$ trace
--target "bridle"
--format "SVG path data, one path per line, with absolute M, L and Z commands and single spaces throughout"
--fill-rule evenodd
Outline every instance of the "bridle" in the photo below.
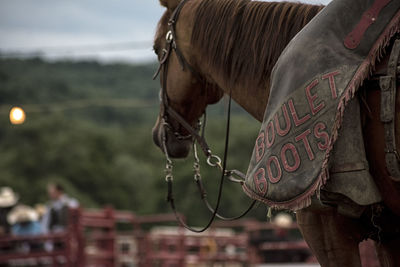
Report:
M 198 81 L 202 81 L 203 80 L 201 76 L 185 59 L 182 53 L 178 47 L 176 41 L 175 26 L 180 13 L 184 5 L 189 0 L 182 0 L 172 14 L 168 22 L 169 30 L 166 35 L 166 46 L 162 51 L 162 55 L 159 61 L 159 67 L 152 79 L 155 79 L 162 70 L 163 72 L 161 84 L 162 83 L 160 94 L 160 100 L 163 106 L 162 116 L 161 117 L 163 126 L 167 128 L 167 130 L 171 131 L 178 140 L 182 140 L 195 139 L 201 147 L 207 158 L 212 155 L 207 143 L 203 136 L 198 134 L 199 127 L 194 127 L 187 122 L 184 118 L 169 105 L 169 99 L 167 93 L 167 85 L 168 65 L 170 56 L 173 50 L 174 51 L 183 70 L 188 69 L 194 74 Z M 189 134 L 187 135 L 182 135 L 177 131 L 173 131 L 173 127 L 169 120 L 170 117 L 177 121 Z
M 162 136 L 162 148 L 166 157 L 165 177 L 168 187 L 167 201 L 169 202 L 178 222 L 184 227 L 194 232 L 203 232 L 209 228 L 216 217 L 225 220 L 236 220 L 246 215 L 256 203 L 255 199 L 246 211 L 239 216 L 228 218 L 218 214 L 218 210 L 221 200 L 223 185 L 225 177 L 234 182 L 244 185 L 245 175 L 237 170 L 227 170 L 226 167 L 229 139 L 231 100 L 231 93 L 229 96 L 226 132 L 225 145 L 223 161 L 218 156 L 213 154 L 204 137 L 205 119 L 205 113 L 202 134 L 198 134 L 202 123 L 198 123 L 198 127 L 194 127 L 169 105 L 169 99 L 167 93 L 167 84 L 168 66 L 170 55 L 174 50 L 183 71 L 187 68 L 199 81 L 203 80 L 201 75 L 186 61 L 176 42 L 176 36 L 175 27 L 181 11 L 184 5 L 188 0 L 182 0 L 173 12 L 168 22 L 169 30 L 166 35 L 166 46 L 162 51 L 162 55 L 159 61 L 159 66 L 153 78 L 154 80 L 162 70 L 162 76 L 161 82 L 160 99 L 163 108 L 161 116 Z M 172 187 L 173 181 L 173 163 L 168 154 L 166 142 L 166 131 L 171 131 L 178 140 L 193 140 L 193 145 L 194 163 L 193 167 L 194 171 L 194 179 L 197 185 L 201 198 L 207 207 L 212 212 L 212 216 L 206 226 L 200 229 L 195 229 L 187 225 L 179 215 L 176 208 L 174 200 Z M 221 172 L 221 177 L 219 187 L 217 202 L 214 208 L 208 203 L 207 195 L 202 182 L 200 171 L 200 161 L 197 152 L 196 142 L 198 143 L 207 159 L 207 164 L 212 167 L 218 168 Z M 172 118 L 180 124 L 189 134 L 184 136 L 177 131 L 174 131 L 172 125 L 168 119 Z

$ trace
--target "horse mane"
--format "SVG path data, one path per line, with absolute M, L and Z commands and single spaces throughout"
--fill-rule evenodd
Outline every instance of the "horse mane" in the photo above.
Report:
M 281 53 L 288 43 L 324 6 L 284 2 L 266 2 L 246 0 L 202 0 L 195 12 L 195 17 L 191 40 L 192 45 L 201 55 L 201 59 L 208 69 L 223 77 L 230 87 L 237 85 L 253 88 L 268 88 L 271 71 Z

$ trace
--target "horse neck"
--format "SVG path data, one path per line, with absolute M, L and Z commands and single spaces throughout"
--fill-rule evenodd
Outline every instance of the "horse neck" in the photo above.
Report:
M 207 78 L 209 82 L 215 84 L 227 94 L 232 93 L 232 98 L 256 119 L 262 121 L 264 112 L 268 101 L 271 71 L 282 51 L 293 37 L 321 10 L 322 6 L 316 6 L 284 3 L 250 2 L 243 1 L 242 7 L 243 15 L 235 17 L 226 14 L 218 16 L 219 12 L 231 13 L 224 10 L 215 12 L 210 16 L 214 9 L 218 10 L 215 1 L 192 1 L 192 12 L 199 8 L 198 14 L 189 18 L 189 23 L 191 31 L 187 36 L 192 36 L 188 46 L 188 52 L 195 56 L 193 62 Z M 225 7 L 230 6 L 232 12 L 236 9 L 225 0 Z M 252 20 L 253 15 L 257 15 L 258 20 Z M 207 7 L 200 7 L 203 2 Z M 219 20 L 220 16 L 224 18 Z
M 241 86 L 234 86 L 229 89 L 227 85 L 222 85 L 221 90 L 223 90 L 226 95 L 232 94 L 232 99 L 238 104 L 252 116 L 259 121 L 262 122 L 265 109 L 268 101 L 269 91 L 269 86 L 266 88 L 251 88 L 251 91 L 249 88 L 245 88 Z M 224 81 L 219 81 L 218 84 L 224 84 Z

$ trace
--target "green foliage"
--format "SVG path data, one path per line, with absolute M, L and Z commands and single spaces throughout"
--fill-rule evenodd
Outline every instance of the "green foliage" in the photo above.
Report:
M 152 142 L 151 129 L 158 114 L 158 82 L 150 79 L 157 66 L 151 64 L 135 66 L 117 64 L 105 66 L 95 62 L 68 62 L 48 63 L 39 59 L 21 60 L 9 59 L 0 61 L 0 186 L 11 186 L 21 195 L 21 202 L 29 204 L 47 201 L 46 184 L 50 181 L 59 181 L 64 185 L 70 195 L 74 196 L 86 207 L 100 207 L 111 203 L 115 208 L 132 210 L 140 214 L 145 214 L 170 211 L 165 199 L 166 195 L 166 187 L 163 170 L 165 160 L 161 152 Z M 174 170 L 174 190 L 178 207 L 191 223 L 201 224 L 207 221 L 209 215 L 199 197 L 193 178 L 192 161 L 190 157 L 185 160 L 176 160 Z M 232 121 L 228 167 L 246 171 L 259 125 L 260 124 L 236 107 Z M 225 122 L 223 105 L 219 104 L 210 108 L 206 135 L 214 152 L 222 156 L 224 148 Z M 236 215 L 246 208 L 250 202 L 239 186 L 226 184 L 221 209 L 229 216 Z M 215 203 L 220 174 L 215 170 L 202 164 L 202 173 L 211 203 Z M 27 111 L 27 121 L 21 125 L 11 125 L 8 120 L 8 110 L 13 105 L 21 105 Z M 261 218 L 266 214 L 265 207 L 261 206 L 252 215 Z

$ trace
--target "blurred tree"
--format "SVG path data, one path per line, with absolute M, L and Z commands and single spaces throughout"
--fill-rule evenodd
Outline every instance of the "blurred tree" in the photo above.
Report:
M 157 66 L 151 64 L 134 66 L 118 64 L 104 65 L 94 62 L 64 62 L 50 63 L 37 59 L 22 60 L 9 59 L 0 61 L 0 186 L 6 185 L 14 188 L 21 195 L 21 201 L 30 204 L 47 201 L 46 183 L 56 180 L 62 183 L 70 194 L 78 199 L 85 207 L 97 207 L 110 204 L 119 209 L 129 209 L 141 214 L 171 211 L 165 201 L 166 187 L 163 170 L 165 162 L 162 152 L 152 143 L 151 129 L 158 114 L 158 82 L 150 79 Z M 193 178 L 192 161 L 190 156 L 188 160 L 176 160 L 174 171 L 175 179 L 174 190 L 178 207 L 188 218 L 191 223 L 201 224 L 208 220 L 209 214 L 199 197 Z M 252 119 L 236 105 L 233 110 L 228 167 L 246 171 L 260 123 Z M 225 132 L 224 103 L 209 108 L 208 116 L 207 137 L 215 153 L 222 156 Z M 246 208 L 250 202 L 239 186 L 226 184 L 221 209 L 229 216 L 236 215 Z M 217 188 L 220 176 L 219 172 L 202 164 L 202 174 L 209 196 L 210 202 L 215 203 Z M 13 105 L 26 106 L 27 119 L 23 125 L 11 125 L 8 121 L 8 110 Z M 267 213 L 262 205 L 251 214 L 262 219 Z M 96 101 L 100 103 L 112 102 L 112 105 L 95 105 Z M 130 100 L 132 104 L 120 103 L 119 100 Z M 202 163 L 206 160 L 202 156 Z

